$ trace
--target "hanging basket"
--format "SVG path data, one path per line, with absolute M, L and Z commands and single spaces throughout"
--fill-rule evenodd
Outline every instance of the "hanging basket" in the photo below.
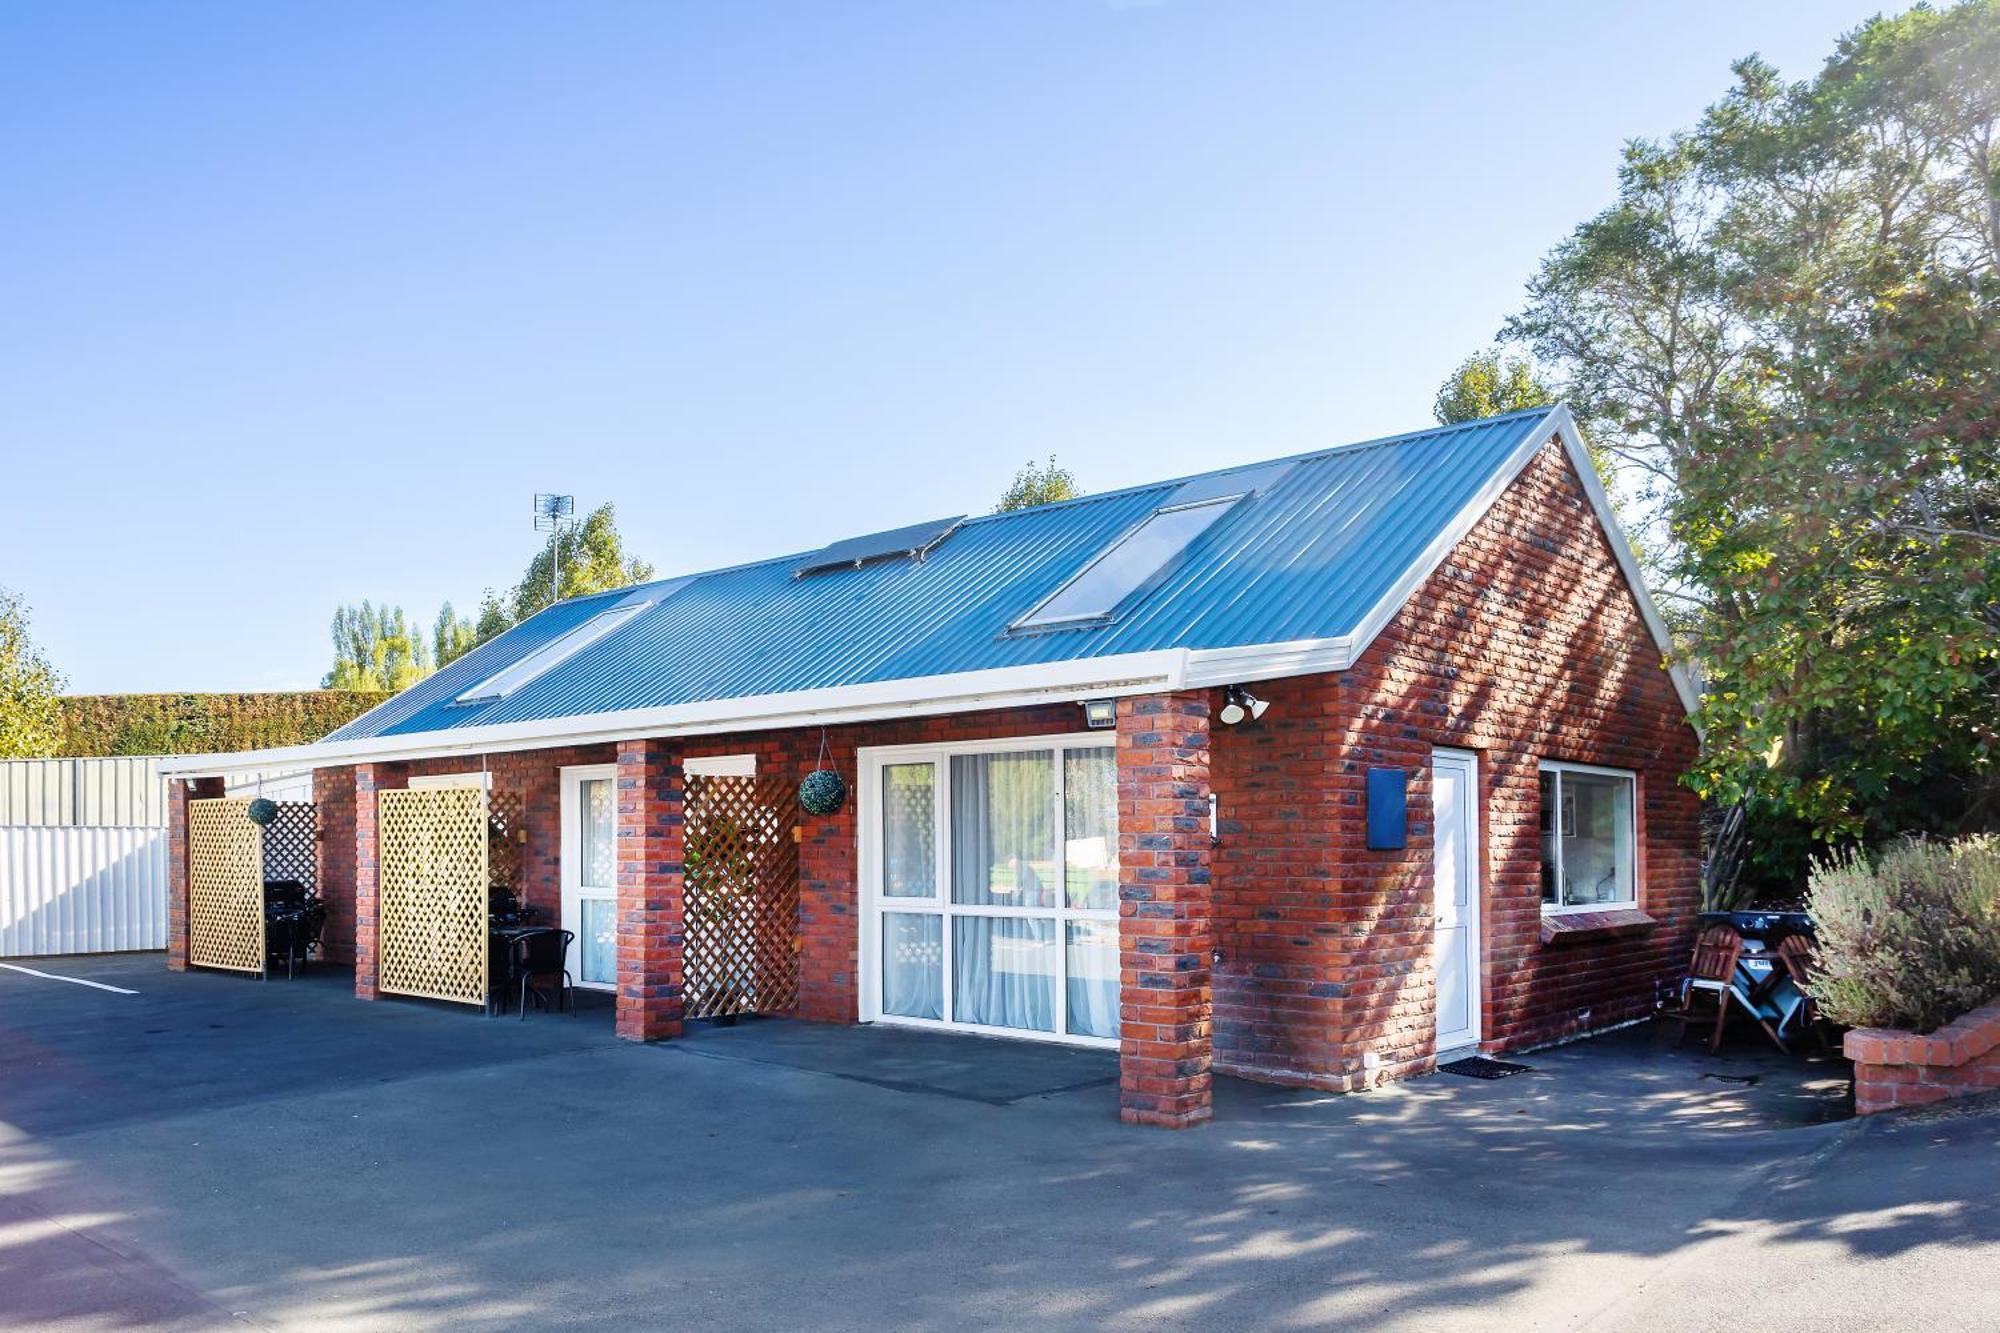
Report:
M 799 794 L 800 805 L 806 812 L 816 816 L 831 815 L 840 808 L 846 795 L 846 786 L 839 774 L 831 769 L 818 769 L 807 774 L 800 783 Z
M 246 811 L 247 818 L 253 823 L 262 826 L 268 826 L 277 818 L 279 811 L 277 803 L 267 798 L 259 797 L 250 802 Z

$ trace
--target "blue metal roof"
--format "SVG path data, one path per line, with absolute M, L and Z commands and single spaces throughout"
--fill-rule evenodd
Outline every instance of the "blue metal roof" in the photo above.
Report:
M 1550 435 L 1552 410 L 1535 410 L 1336 448 L 1273 465 L 1258 464 L 965 521 L 919 559 L 883 560 L 796 577 L 802 554 L 557 603 L 336 732 L 331 742 L 712 701 L 1172 648 L 1222 648 L 1348 636 L 1532 437 Z M 1101 551 L 1176 496 L 1226 494 L 1232 473 L 1252 492 L 1105 623 L 1010 635 L 1008 627 L 1076 574 Z M 455 704 L 468 688 L 608 608 L 637 600 L 653 603 L 631 621 L 498 700 Z

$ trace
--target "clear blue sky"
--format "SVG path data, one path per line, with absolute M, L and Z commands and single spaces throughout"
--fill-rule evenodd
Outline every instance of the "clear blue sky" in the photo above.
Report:
M 329 662 L 326 621 L 338 600 L 389 599 L 423 618 L 513 580 L 534 550 L 529 495 L 553 488 L 616 504 L 629 544 L 667 575 L 811 547 L 841 536 L 989 506 L 1024 459 L 1054 452 L 1095 490 L 1423 425 L 1439 379 L 1496 331 L 1542 252 L 1609 199 L 1621 141 L 1685 126 L 1728 84 L 1728 60 L 1754 50 L 1804 76 L 1876 5 L 1839 0 L 1383 5 L 1206 0 L 935 0 L 763 3 L 110 4 L 19 0 L 0 11 L 0 579 L 32 602 L 38 638 L 78 692 L 314 686 Z

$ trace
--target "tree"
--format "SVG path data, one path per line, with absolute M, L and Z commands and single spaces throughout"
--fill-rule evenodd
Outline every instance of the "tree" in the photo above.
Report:
M 59 753 L 62 731 L 59 697 L 65 683 L 29 635 L 30 613 L 20 595 L 0 586 L 0 758 L 41 758 Z
M 480 641 L 477 624 L 469 618 L 457 616 L 451 603 L 447 601 L 442 604 L 433 626 L 432 651 L 436 667 L 440 669 L 477 647 Z
M 1031 460 L 1018 472 L 996 507 L 995 513 L 1010 512 L 1039 505 L 1077 498 L 1084 494 L 1070 471 L 1060 466 L 1052 453 L 1044 464 L 1038 464 Z
M 1898 826 L 1974 818 L 1992 758 L 1977 729 L 1988 632 L 1964 597 L 1993 597 L 1964 534 L 1989 521 L 1974 454 L 1991 446 L 1977 424 L 1999 409 L 1981 365 L 1993 311 L 1986 283 L 2000 264 L 2000 182 L 1992 149 L 2000 132 L 2000 0 L 1971 0 L 1870 21 L 1846 36 L 1814 79 L 1789 83 L 1755 57 L 1736 62 L 1734 86 L 1687 133 L 1628 146 L 1615 203 L 1550 252 L 1502 334 L 1554 373 L 1616 480 L 1615 493 L 1713 684 L 1702 712 L 1709 749 L 1694 783 L 1708 795 L 1778 812 L 1821 839 L 1872 837 Z
M 490 588 L 483 593 L 479 616 L 475 623 L 475 644 L 483 644 L 512 627 L 515 622 L 505 602 Z
M 1524 409 L 1552 406 L 1559 400 L 1555 392 L 1537 375 L 1529 362 L 1519 358 L 1506 358 L 1491 350 L 1472 355 L 1462 362 L 1440 387 L 1434 405 L 1434 414 L 1441 425 L 1451 425 Z
M 409 624 L 401 607 L 380 606 L 364 601 L 358 607 L 344 604 L 337 608 L 332 621 L 331 633 L 335 649 L 335 663 L 322 682 L 322 688 L 353 691 L 401 691 L 431 672 L 429 656 L 421 635 Z
M 513 591 L 511 611 L 516 622 L 562 599 L 611 590 L 647 581 L 654 574 L 651 564 L 626 554 L 615 523 L 614 505 L 606 502 L 591 512 L 582 523 L 552 536 L 530 563 L 522 579 Z M 559 565 L 560 587 L 554 586 Z
M 1770 382 L 1754 404 L 1732 408 L 1701 429 L 1678 520 L 1691 568 L 1705 583 L 1727 593 L 1740 614 L 1711 626 L 1706 640 L 1713 685 L 1703 709 L 1708 741 L 1694 778 L 1698 790 L 1719 801 L 1759 801 L 1793 813 L 1821 838 L 1878 841 L 1912 829 L 1955 832 L 2000 827 L 1994 765 L 2000 758 L 2000 279 L 1924 276 L 1884 289 L 1867 319 L 1829 323 L 1795 357 L 1752 356 Z

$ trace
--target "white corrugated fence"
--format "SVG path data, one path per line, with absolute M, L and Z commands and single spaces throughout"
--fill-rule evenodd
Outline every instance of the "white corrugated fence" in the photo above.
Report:
M 165 828 L 138 827 L 0 826 L 0 957 L 163 949 L 166 942 L 167 857 Z
M 0 957 L 163 949 L 167 941 L 166 783 L 155 773 L 156 756 L 0 761 Z M 311 774 L 243 774 L 229 787 L 231 796 L 266 795 L 275 800 L 311 800 Z

